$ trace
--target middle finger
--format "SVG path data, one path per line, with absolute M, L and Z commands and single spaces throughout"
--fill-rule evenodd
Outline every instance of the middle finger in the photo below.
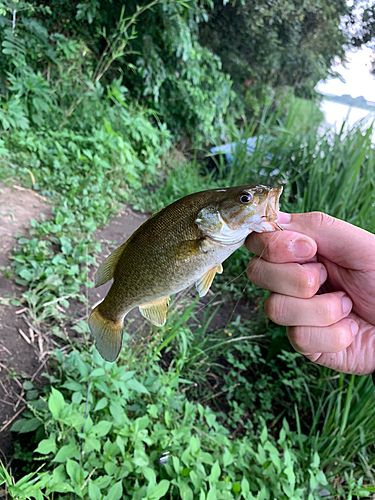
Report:
M 292 263 L 278 264 L 266 261 L 255 256 L 249 263 L 247 270 L 247 274 L 251 282 L 264 289 L 281 294 L 302 298 L 309 298 L 316 294 L 320 287 L 327 278 L 327 271 L 323 264 L 316 262 L 311 262 L 303 264 Z

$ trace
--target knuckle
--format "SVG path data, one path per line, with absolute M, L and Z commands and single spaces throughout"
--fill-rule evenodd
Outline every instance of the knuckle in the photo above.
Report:
M 268 317 L 274 322 L 281 325 L 285 325 L 286 309 L 285 296 L 275 293 L 271 293 L 266 300 L 264 305 L 265 311 Z
M 308 215 L 310 215 L 312 227 L 324 227 L 324 229 L 326 229 L 334 225 L 337 221 L 337 219 L 327 214 L 320 212 L 312 212 Z
M 260 258 L 258 257 L 253 257 L 255 258 L 251 259 L 247 267 L 247 276 L 252 283 L 258 286 L 261 286 L 261 279 L 260 279 L 262 272 L 262 262 Z
M 345 349 L 351 344 L 352 340 L 352 336 L 348 329 L 344 327 L 340 327 L 337 333 L 336 345 L 337 351 L 341 351 Z
M 311 337 L 310 333 L 310 329 L 306 327 L 288 327 L 287 332 L 288 338 L 290 342 L 293 347 L 297 352 L 304 353 L 309 352 L 310 338 Z
M 327 325 L 331 325 L 335 323 L 337 321 L 338 317 L 337 309 L 335 301 L 327 300 L 326 300 L 324 304 L 324 310 L 323 315 L 324 321 Z
M 305 269 L 300 265 L 299 278 L 297 284 L 297 292 L 299 297 L 304 298 L 309 298 L 313 297 L 316 293 L 319 287 L 319 279 L 313 271 Z

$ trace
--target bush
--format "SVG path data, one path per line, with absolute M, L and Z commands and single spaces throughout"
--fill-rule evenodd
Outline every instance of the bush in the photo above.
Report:
M 129 358 L 129 351 L 125 364 L 121 366 L 104 362 L 97 352 L 90 354 L 71 352 L 67 357 L 57 350 L 56 355 L 61 375 L 49 377 L 52 387 L 48 398 L 29 400 L 29 411 L 13 426 L 13 430 L 23 434 L 32 431 L 38 436 L 38 445 L 34 452 L 48 461 L 41 472 L 36 472 L 34 482 L 38 481 L 39 494 L 35 493 L 32 481 L 14 486 L 14 498 L 23 498 L 20 493 L 42 499 L 41 489 L 47 496 L 59 492 L 62 498 L 72 498 L 74 493 L 78 498 L 107 499 L 119 498 L 136 500 L 145 499 L 156 500 L 162 498 L 248 499 L 263 498 L 285 499 L 319 498 L 318 486 L 326 484 L 326 479 L 319 466 L 319 456 L 301 450 L 297 441 L 304 438 L 291 432 L 285 420 L 277 437 L 270 435 L 264 423 L 256 432 L 249 425 L 242 436 L 233 438 L 215 413 L 198 403 L 186 400 L 184 388 L 192 383 L 181 379 L 174 369 L 164 373 L 158 366 L 149 349 L 148 370 L 136 370 L 140 360 Z M 33 390 L 30 384 L 24 389 Z

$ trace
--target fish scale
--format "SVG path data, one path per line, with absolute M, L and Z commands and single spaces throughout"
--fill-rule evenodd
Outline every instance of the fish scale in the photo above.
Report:
M 96 346 L 105 360 L 114 361 L 121 350 L 123 320 L 127 313 L 135 307 L 139 307 L 141 314 L 159 327 L 165 323 L 169 297 L 195 283 L 200 296 L 206 295 L 216 273 L 222 270 L 221 263 L 242 245 L 247 235 L 253 231 L 261 232 L 278 230 L 277 219 L 278 202 L 283 187 L 271 188 L 264 186 L 244 186 L 216 190 L 209 190 L 189 195 L 175 202 L 156 213 L 131 235 L 129 239 L 109 256 L 99 268 L 95 277 L 96 287 L 101 285 L 113 278 L 113 283 L 104 300 L 91 313 L 89 319 L 89 327 L 96 341 Z

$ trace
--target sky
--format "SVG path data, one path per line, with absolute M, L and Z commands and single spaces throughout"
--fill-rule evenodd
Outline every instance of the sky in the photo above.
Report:
M 373 50 L 367 47 L 365 47 L 355 52 L 347 52 L 347 57 L 348 61 L 345 66 L 340 64 L 333 68 L 344 77 L 345 83 L 341 82 L 338 78 L 330 78 L 317 84 L 316 89 L 324 93 L 328 93 L 337 95 L 350 94 L 354 97 L 363 96 L 368 100 L 375 101 L 375 78 L 370 74 L 371 62 L 375 57 Z

